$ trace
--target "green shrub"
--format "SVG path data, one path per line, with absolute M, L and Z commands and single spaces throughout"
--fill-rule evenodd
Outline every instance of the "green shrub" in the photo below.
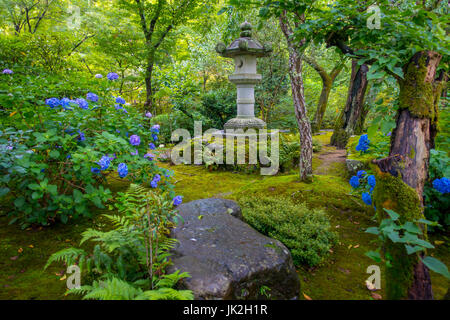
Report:
M 322 209 L 308 209 L 305 204 L 294 205 L 289 199 L 279 198 L 268 198 L 262 199 L 244 197 L 238 200 L 242 208 L 245 221 L 261 233 L 280 241 L 290 249 L 295 265 L 301 265 L 315 266 L 324 261 L 333 245 L 337 243 L 337 234 L 331 231 L 331 226 L 327 215 Z
M 113 96 L 115 83 L 106 79 L 96 80 L 97 84 L 93 90 L 99 96 L 91 101 L 82 103 L 75 100 L 55 98 L 53 103 L 37 97 L 20 85 L 22 75 L 15 74 L 11 75 L 0 75 L 7 85 L 6 92 L 1 91 L 4 82 L 0 82 L 0 103 L 2 107 L 0 138 L 0 197 L 7 197 L 12 201 L 8 215 L 12 218 L 11 222 L 18 221 L 24 228 L 31 224 L 47 225 L 55 221 L 66 223 L 69 219 L 81 216 L 91 216 L 93 206 L 104 209 L 104 203 L 111 199 L 111 193 L 107 188 L 108 179 L 120 179 L 148 185 L 158 173 L 162 177 L 160 187 L 169 189 L 171 185 L 164 169 L 158 168 L 149 153 L 149 142 L 157 142 L 159 129 L 150 127 L 150 120 L 126 105 L 115 104 Z M 121 178 L 117 177 L 119 165 L 128 169 Z M 134 135 L 140 136 L 140 141 L 132 146 L 130 138 Z

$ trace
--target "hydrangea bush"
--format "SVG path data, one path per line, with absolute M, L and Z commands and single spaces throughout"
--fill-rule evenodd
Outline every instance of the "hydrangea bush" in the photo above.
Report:
M 54 221 L 61 221 L 65 223 L 71 218 L 82 216 L 91 216 L 93 207 L 103 208 L 105 203 L 112 198 L 112 193 L 107 187 L 108 182 L 115 180 L 125 180 L 168 191 L 174 196 L 169 172 L 157 166 L 153 157 L 148 157 L 149 143 L 153 148 L 158 136 L 159 128 L 150 128 L 149 118 L 142 114 L 131 110 L 126 113 L 115 108 L 114 103 L 118 101 L 124 106 L 125 100 L 113 97 L 107 89 L 100 93 L 90 92 L 85 96 L 73 99 L 52 97 L 45 100 L 45 105 L 38 106 L 39 123 L 30 127 L 26 117 L 0 132 L 0 197 L 8 197 L 13 203 L 10 213 L 13 222 L 18 220 L 24 228 L 31 224 L 46 225 Z M 108 75 L 108 79 L 115 79 L 115 75 Z M 174 204 L 180 201 L 175 197 Z
M 365 170 L 359 170 L 356 176 L 352 176 L 349 181 L 349 182 L 353 189 L 361 194 L 362 199 L 365 204 L 371 206 L 372 204 L 372 194 L 376 184 L 376 180 L 374 175 L 369 175 Z
M 432 149 L 430 153 L 429 178 L 424 187 L 424 193 L 425 215 L 429 220 L 437 222 L 444 227 L 450 225 L 450 178 L 450 159 L 446 151 L 443 151 Z M 431 226 L 430 231 L 436 230 L 437 228 Z

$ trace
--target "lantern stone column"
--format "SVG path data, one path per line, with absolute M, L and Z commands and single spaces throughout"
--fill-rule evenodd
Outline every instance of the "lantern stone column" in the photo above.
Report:
M 221 56 L 234 59 L 235 65 L 235 70 L 233 74 L 229 76 L 229 80 L 237 86 L 237 116 L 229 121 L 224 125 L 224 129 L 243 129 L 252 128 L 261 129 L 266 127 L 266 123 L 262 120 L 255 117 L 254 110 L 254 87 L 261 79 L 261 75 L 257 73 L 256 61 L 257 57 L 264 57 L 269 55 L 272 50 L 269 44 L 262 46 L 259 42 L 251 37 L 251 24 L 246 21 L 240 25 L 241 32 L 240 37 L 234 41 L 227 47 L 222 43 L 216 44 L 216 50 Z

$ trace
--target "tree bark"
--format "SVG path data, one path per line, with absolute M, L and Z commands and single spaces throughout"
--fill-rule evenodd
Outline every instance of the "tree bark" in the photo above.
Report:
M 374 197 L 376 207 L 391 209 L 398 213 L 402 222 L 411 221 L 423 218 L 423 189 L 428 173 L 430 149 L 434 147 L 434 140 L 436 133 L 438 104 L 444 82 L 435 80 L 436 70 L 442 55 L 432 51 L 423 51 L 415 54 L 404 67 L 404 79 L 400 79 L 399 109 L 396 118 L 397 125 L 392 134 L 390 153 L 389 157 L 375 162 L 378 166 L 377 181 Z M 387 269 L 386 280 L 388 299 L 433 299 L 430 276 L 427 268 L 421 261 L 418 255 L 408 255 L 402 244 L 385 244 L 389 253 L 394 252 L 394 262 L 392 267 Z M 426 228 L 423 233 L 426 237 Z M 379 218 L 383 218 L 381 212 Z
M 312 124 L 312 133 L 316 133 L 320 130 L 323 120 L 324 115 L 326 110 L 330 92 L 334 81 L 344 67 L 344 62 L 339 62 L 329 74 L 323 67 L 321 67 L 313 57 L 304 56 L 303 59 L 309 64 L 317 71 L 320 76 L 322 80 L 322 88 L 317 107 Z
M 152 57 L 148 59 L 145 77 L 146 95 L 146 100 L 144 104 L 144 106 L 146 110 L 151 110 L 155 115 L 153 108 L 152 110 L 153 104 L 153 96 L 152 79 L 152 75 L 154 63 L 153 57 Z
M 307 114 L 306 105 L 304 97 L 304 88 L 302 74 L 302 57 L 300 56 L 298 48 L 304 43 L 304 40 L 298 44 L 294 44 L 292 37 L 292 30 L 289 25 L 285 10 L 280 16 L 280 26 L 287 40 L 289 52 L 289 73 L 295 113 L 300 135 L 300 139 L 301 145 L 299 165 L 300 169 L 300 179 L 303 181 L 310 179 L 312 174 L 312 157 L 313 153 L 311 128 Z
M 341 149 L 345 148 L 351 135 L 353 134 L 359 119 L 363 112 L 364 106 L 364 99 L 368 82 L 367 77 L 368 67 L 365 63 L 358 67 L 357 60 L 352 60 L 352 70 L 346 105 L 339 116 L 336 122 L 333 134 L 331 138 L 331 145 Z

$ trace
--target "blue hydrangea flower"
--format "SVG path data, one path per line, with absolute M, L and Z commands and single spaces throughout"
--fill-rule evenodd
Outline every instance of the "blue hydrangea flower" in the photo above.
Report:
M 152 137 L 154 141 L 157 141 L 158 140 L 158 136 L 156 134 L 152 134 Z
M 130 138 L 130 144 L 134 146 L 139 146 L 140 144 L 140 137 L 137 135 L 132 135 Z
M 118 173 L 121 178 L 123 178 L 127 176 L 128 172 L 128 168 L 126 164 L 124 163 L 120 163 L 118 166 Z
M 91 170 L 91 172 L 95 174 L 99 174 L 100 173 L 100 169 L 98 168 L 96 168 L 92 167 Z
M 432 183 L 434 188 L 442 194 L 450 193 L 450 181 L 448 178 L 444 177 L 440 179 L 435 179 Z
M 84 133 L 79 130 L 78 131 L 79 134 L 78 141 L 85 141 L 85 137 Z
M 356 176 L 352 176 L 350 180 L 349 181 L 350 185 L 354 188 L 358 188 L 360 185 L 359 178 Z
M 64 98 L 60 100 L 60 103 L 62 107 L 66 110 L 73 110 L 69 107 L 71 107 L 70 104 L 71 103 L 74 101 L 67 98 Z
M 156 147 L 153 143 L 149 143 L 149 147 L 151 150 L 155 150 L 156 148 Z
M 81 98 L 77 98 L 75 101 L 81 109 L 85 109 L 85 110 L 89 109 L 89 105 L 87 101 L 85 99 Z
M 144 115 L 148 118 L 151 118 L 152 116 L 151 112 L 148 112 Z
M 119 104 L 116 104 L 115 107 L 116 110 L 122 110 L 123 108 L 123 106 Z
M 366 173 L 367 172 L 363 170 L 359 170 L 357 173 L 357 177 L 360 178 L 362 178 Z
M 123 98 L 119 97 L 117 97 L 115 101 L 116 103 L 121 104 L 125 104 L 126 102 Z
M 159 134 L 160 130 L 160 125 L 158 124 L 154 125 L 153 125 L 151 129 L 151 132 L 157 134 Z
M 177 196 L 173 198 L 173 205 L 176 206 L 180 205 L 182 202 L 182 196 Z
M 157 188 L 158 186 L 157 182 L 153 180 L 152 182 L 151 180 L 150 186 L 153 188 Z
M 370 194 L 365 192 L 365 193 L 362 194 L 362 199 L 365 204 L 369 205 L 373 204 L 372 203 L 371 195 Z
M 148 158 L 150 161 L 154 159 L 155 156 L 153 154 L 149 153 L 148 153 L 144 155 L 144 158 Z
M 107 74 L 107 79 L 111 81 L 117 80 L 119 77 L 117 73 L 112 72 Z
M 92 93 L 88 93 L 87 96 L 87 100 L 89 100 L 93 102 L 97 102 L 99 99 L 99 98 L 96 94 Z
M 103 75 L 101 74 L 97 74 L 96 73 L 95 78 L 99 79 L 103 78 Z
M 54 108 L 60 105 L 61 105 L 61 103 L 59 99 L 55 98 L 48 98 L 50 99 L 46 99 L 46 102 L 47 106 L 48 106 L 53 109 Z
M 2 72 L 2 74 L 13 74 L 13 71 L 9 69 L 4 69 Z
M 108 168 L 110 164 L 111 159 L 106 155 L 102 157 L 98 163 L 100 166 L 102 171 L 108 169 Z
M 161 180 L 161 176 L 158 174 L 156 174 L 153 179 L 153 181 L 159 182 Z
M 362 134 L 359 140 L 358 144 L 356 147 L 356 151 L 365 152 L 368 150 L 370 141 L 367 134 L 364 134 L 363 136 Z
M 164 175 L 166 178 L 170 178 L 172 173 L 171 171 L 167 170 L 166 171 Z
M 376 184 L 376 180 L 374 175 L 370 175 L 369 177 L 368 175 L 368 181 L 367 179 L 369 186 L 371 186 L 373 188 L 374 188 Z

